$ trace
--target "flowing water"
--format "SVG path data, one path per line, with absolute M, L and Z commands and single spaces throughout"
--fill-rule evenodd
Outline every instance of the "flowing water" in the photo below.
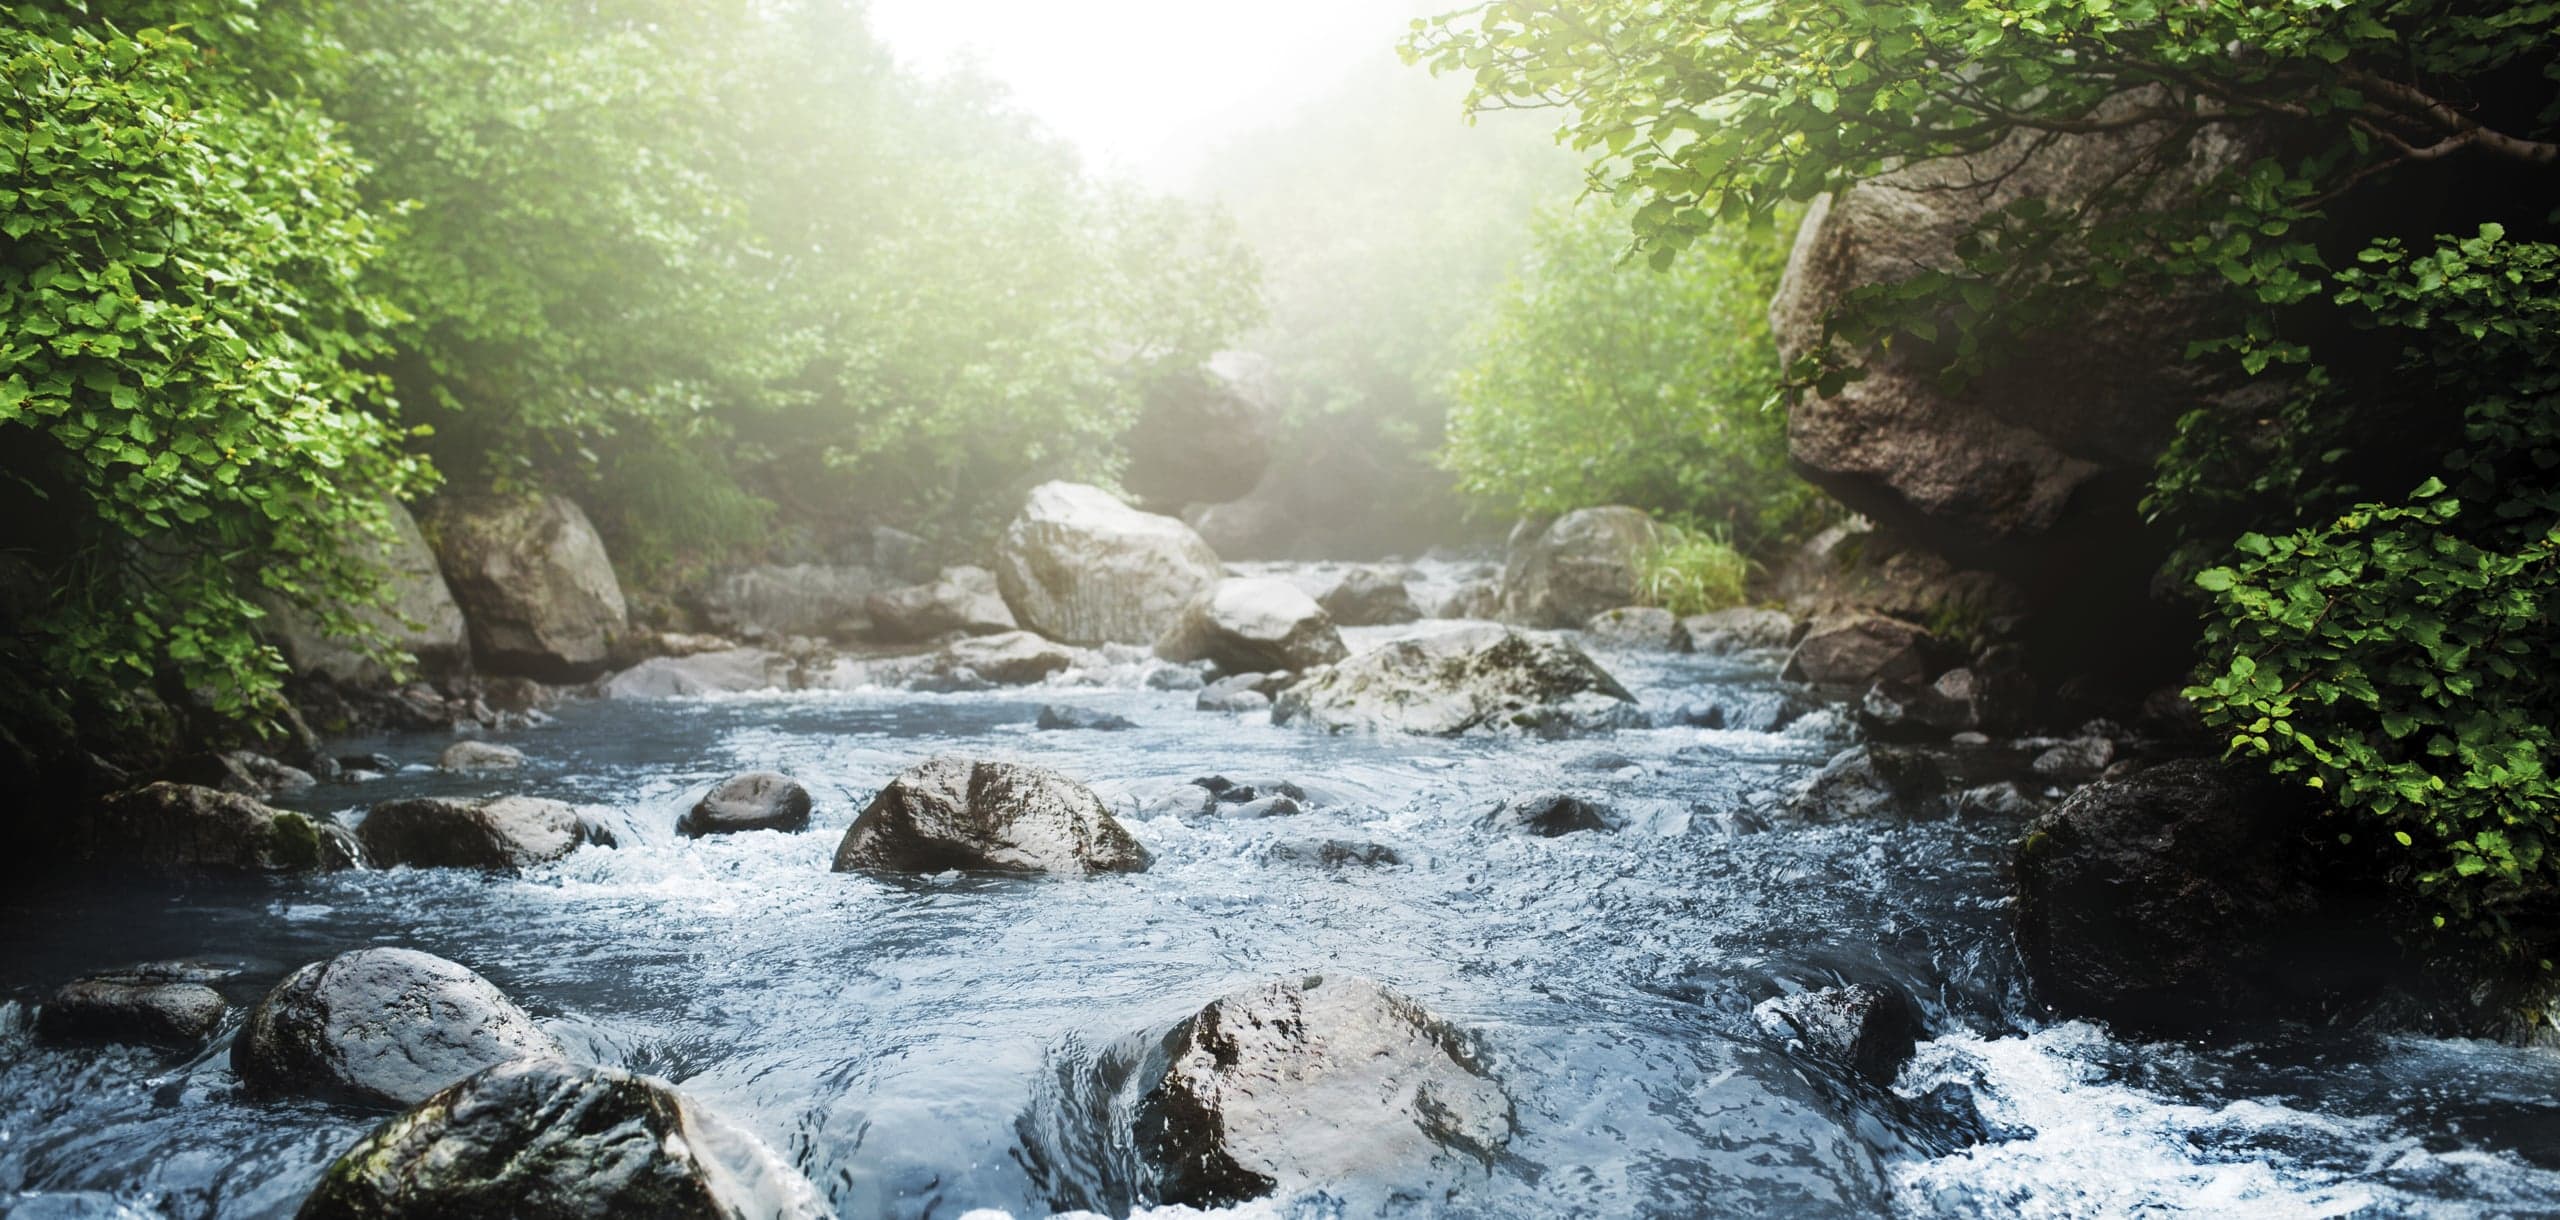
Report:
M 411 767 L 383 782 L 323 786 L 287 805 L 347 813 L 388 797 L 521 791 L 589 805 L 619 839 L 517 878 L 406 869 L 218 886 L 21 890 L 0 903 L 0 994 L 30 998 L 75 975 L 151 959 L 236 962 L 244 1000 L 299 964 L 360 945 L 409 945 L 465 963 L 504 987 L 581 1056 L 670 1078 L 795 1161 L 845 1217 L 1129 1212 L 1107 1138 L 1059 1121 L 1082 1062 L 1242 984 L 1316 969 L 1375 977 L 1475 1033 L 1519 1113 L 1509 1154 L 1432 1213 L 1482 1217 L 1719 1215 L 2340 1216 L 2560 1214 L 2560 1056 L 2471 1043 L 2300 1032 L 2258 1045 L 2144 1045 L 2033 1013 L 2008 935 L 2002 867 L 2015 824 L 1952 821 L 1791 829 L 1767 814 L 1844 740 L 1838 717 L 1824 712 L 1774 734 L 1667 727 L 1570 742 L 1332 738 L 1192 709 L 1192 694 L 1148 690 L 1133 663 L 1066 675 L 1044 688 L 972 694 L 857 691 L 565 705 L 552 725 L 507 736 L 533 759 L 526 773 L 492 783 Z M 326 1163 L 381 1116 L 327 1104 L 244 1099 L 227 1068 L 227 1033 L 196 1057 L 41 1045 L 16 1004 L 0 1008 L 0 1213 L 28 1216 L 286 1217 Z M 1157 862 L 1144 874 L 1068 882 L 945 876 L 907 883 L 828 871 L 836 842 L 871 791 L 909 763 L 944 750 L 1017 757 L 1067 772 L 1128 811 L 1198 775 L 1293 780 L 1317 798 L 1307 813 L 1259 820 L 1128 815 Z M 1888 978 L 1916 996 L 1934 1032 L 1891 1093 L 1841 1082 L 1760 1035 L 1749 1008 L 1781 989 Z M 818 798 L 814 830 L 684 840 L 672 824 L 715 779 L 756 767 L 795 774 Z M 1774 661 L 1601 654 L 1649 705 L 1774 693 Z M 1605 794 L 1631 821 L 1625 830 L 1542 839 L 1482 830 L 1475 821 L 1498 796 L 1559 786 Z M 1948 1081 L 1971 1087 L 1988 1140 L 1957 1139 L 1916 1100 Z M 1137 721 L 1128 732 L 1034 732 L 1040 703 L 1084 703 Z M 1357 1197 L 1316 1196 L 1237 1209 L 1252 1215 L 1365 1215 Z M 1303 847 L 1330 841 L 1387 847 L 1400 863 L 1325 862 Z M 423 765 L 444 742 L 399 736 L 344 743 Z

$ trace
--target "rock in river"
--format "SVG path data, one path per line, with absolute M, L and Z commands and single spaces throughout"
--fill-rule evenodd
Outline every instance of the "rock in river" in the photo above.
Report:
M 1797 1045 L 1811 1055 L 1838 1064 L 1877 1085 L 1890 1085 L 1925 1033 L 1915 1006 L 1903 993 L 1891 987 L 1860 983 L 1783 995 L 1763 1001 L 1752 1010 L 1756 1022 L 1770 1037 Z
M 1608 831 L 1617 829 L 1623 820 L 1603 802 L 1568 792 L 1553 791 L 1530 794 L 1500 802 L 1479 821 L 1488 830 L 1552 837 L 1583 831 Z
M 591 839 L 589 829 L 574 808 L 560 802 L 520 796 L 507 796 L 472 802 L 440 798 L 424 798 L 387 802 L 373 807 L 357 831 L 376 866 L 449 867 L 509 871 L 557 860 Z
M 1026 874 L 1080 874 L 1143 871 L 1152 859 L 1089 788 L 1050 770 L 1027 765 L 944 756 L 911 767 L 882 789 L 848 830 L 834 859 L 835 872 L 862 870 L 919 873 L 966 869 Z
M 1162 1073 L 1144 1084 L 1134 1121 L 1137 1149 L 1151 1178 L 1148 1200 L 1206 1208 L 1230 1205 L 1280 1192 L 1366 1183 L 1407 1190 L 1431 1179 L 1479 1173 L 1508 1143 L 1514 1128 L 1513 1104 L 1487 1071 L 1467 1037 L 1406 998 L 1367 980 L 1340 976 L 1310 976 L 1256 986 L 1216 1000 L 1176 1027 L 1164 1040 Z
M 471 970 L 433 955 L 401 948 L 365 948 L 302 967 L 283 980 L 255 1008 L 232 1045 L 232 1067 L 247 1088 L 268 1095 L 312 1096 L 394 1107 L 414 1104 L 484 1068 L 524 1057 L 557 1057 L 561 1047 L 501 991 Z
M 1289 581 L 1273 578 L 1232 578 L 1223 580 L 1187 604 L 1174 623 L 1155 644 L 1156 655 L 1175 662 L 1209 660 L 1230 673 L 1304 670 L 1341 661 L 1347 652 L 1330 616 L 1309 596 Z
M 580 507 L 561 496 L 442 497 L 431 505 L 425 523 L 452 594 L 467 619 L 474 661 L 485 671 L 560 681 L 592 678 L 606 666 L 615 639 L 630 628 L 627 605 L 601 539 Z
M 304 872 L 352 867 L 359 859 L 353 840 L 334 820 L 274 809 L 250 797 L 190 785 L 161 782 L 109 796 L 92 809 L 62 820 L 62 864 L 81 871 L 176 877 L 210 873 L 271 873 Z
M 298 1213 L 299 1220 L 815 1220 L 828 1214 L 808 1182 L 752 1136 L 696 1105 L 664 1082 L 609 1068 L 530 1058 L 495 1066 L 444 1089 L 380 1126 L 332 1164 Z
M 1862 689 L 1878 681 L 1918 683 L 1928 675 L 1927 651 L 1934 641 L 1928 630 L 1902 620 L 1875 614 L 1860 614 L 1825 619 L 1815 623 L 1799 643 L 1785 666 L 1784 677 L 1821 686 Z
M 1582 509 L 1568 514 L 1514 547 L 1502 575 L 1501 606 L 1503 619 L 1533 627 L 1575 628 L 1601 612 L 1636 602 L 1639 589 L 1638 567 L 1642 554 L 1659 539 L 1659 528 L 1645 512 L 1634 508 L 1614 506 Z
M 228 1011 L 228 1002 L 207 983 L 225 977 L 229 971 L 187 963 L 155 963 L 72 981 L 54 992 L 38 1011 L 37 1031 L 53 1041 L 130 1043 L 184 1050 L 199 1046 L 215 1031 Z
M 813 802 L 807 788 L 788 777 L 774 772 L 762 771 L 736 775 L 716 785 L 678 821 L 677 831 L 690 837 L 755 830 L 797 831 L 808 826 Z
M 1054 640 L 1083 646 L 1111 642 L 1151 644 L 1169 627 L 1188 602 L 1223 576 L 1218 558 L 1191 528 L 1178 520 L 1133 509 L 1099 487 L 1055 481 L 1034 489 L 1021 515 L 1009 526 L 998 546 L 996 573 L 1005 599 L 1021 624 Z
M 1564 642 L 1490 625 L 1462 628 L 1392 642 L 1322 670 L 1284 692 L 1274 705 L 1274 722 L 1306 724 L 1329 731 L 1390 731 L 1429 735 L 1455 735 L 1473 732 L 1566 735 L 1638 726 L 1644 718 L 1632 695 L 1586 655 Z
M 952 634 L 987 635 L 1018 630 L 1020 625 L 1003 599 L 995 576 L 982 568 L 963 566 L 946 569 L 936 581 L 871 595 L 866 604 L 875 637 L 890 642 L 924 642 Z
M 1319 603 L 1339 626 L 1369 626 L 1396 625 L 1415 621 L 1424 616 L 1411 593 L 1406 579 L 1397 572 L 1372 566 L 1354 567 L 1319 598 Z
M 446 771 L 470 774 L 480 774 L 519 770 L 527 760 L 521 751 L 503 744 L 474 740 L 455 741 L 438 756 L 438 767 Z

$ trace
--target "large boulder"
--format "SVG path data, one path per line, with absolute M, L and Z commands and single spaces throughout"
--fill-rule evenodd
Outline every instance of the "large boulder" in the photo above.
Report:
M 608 699 L 657 699 L 780 689 L 789 685 L 790 658 L 761 648 L 739 647 L 648 659 L 604 679 L 596 688 L 599 694 Z
M 1487 624 L 1394 641 L 1317 672 L 1281 694 L 1274 704 L 1274 722 L 1307 724 L 1328 731 L 1386 731 L 1445 736 L 1477 732 L 1558 736 L 1638 726 L 1643 716 L 1632 695 L 1588 656 L 1563 642 Z
M 2328 858 L 2335 836 L 2301 794 L 2237 767 L 2204 760 L 2179 760 L 2088 786 L 2028 827 L 2015 856 L 2017 942 L 2040 1000 L 2066 1014 L 2114 1020 L 2145 1029 L 2191 1030 L 2267 1016 L 2307 1017 L 2382 988 L 2375 975 L 2399 964 L 2388 937 L 2374 930 L 2351 863 Z
M 1254 489 L 1271 461 L 1271 445 L 1266 411 L 1237 382 L 1206 369 L 1194 373 L 1161 378 L 1148 388 L 1139 417 L 1123 439 L 1129 460 L 1124 480 L 1131 493 L 1157 505 L 1210 504 L 1238 500 Z
M 712 787 L 677 823 L 678 832 L 690 837 L 755 830 L 797 831 L 807 827 L 813 808 L 812 796 L 803 785 L 777 772 L 761 771 L 735 775 Z
M 1016 631 L 1020 625 L 1004 600 L 994 575 L 981 567 L 959 566 L 945 569 L 936 581 L 872 595 L 866 603 L 875 637 L 890 642 L 923 642 L 954 634 L 985 635 Z
M 1143 1084 L 1132 1126 L 1151 1201 L 1207 1208 L 1223 1207 L 1283 1192 L 1365 1185 L 1410 1191 L 1427 1182 L 1478 1175 L 1499 1156 L 1515 1131 L 1513 1104 L 1490 1075 L 1469 1038 L 1404 997 L 1366 980 L 1339 976 L 1309 976 L 1252 987 L 1216 1000 L 1176 1027 L 1164 1040 L 1161 1073 Z
M 447 582 L 468 621 L 474 660 L 486 672 L 523 675 L 550 680 L 584 680 L 604 670 L 615 642 L 630 627 L 627 605 L 600 537 L 578 505 L 557 495 L 445 497 L 430 505 L 426 525 Z
M 356 619 L 381 634 L 392 647 L 413 657 L 422 673 L 444 677 L 464 669 L 470 657 L 465 616 L 447 585 L 436 556 L 409 510 L 396 500 L 386 502 L 387 536 L 355 535 L 340 541 L 381 579 L 385 604 L 354 609 Z M 389 680 L 386 667 L 348 639 L 327 633 L 312 614 L 278 598 L 268 601 L 267 631 L 295 672 L 349 685 L 371 685 Z
M 1223 576 L 1218 557 L 1192 529 L 1176 519 L 1138 511 L 1098 487 L 1054 481 L 1036 488 L 998 545 L 996 573 L 1005 599 L 1022 625 L 1058 641 L 1087 645 L 1109 642 L 1151 644 L 1173 623 L 1186 604 Z
M 697 1105 L 663 1082 L 611 1068 L 574 1065 L 552 1059 L 523 1059 L 489 1068 L 438 1092 L 374 1130 L 331 1165 L 296 1215 L 301 1220 L 816 1220 L 829 1214 L 808 1182 L 751 1135 Z
M 819 637 L 843 640 L 855 639 L 869 630 L 868 600 L 887 586 L 871 566 L 807 564 L 759 565 L 725 571 L 693 597 L 703 619 L 713 630 L 735 638 L 778 644 L 793 637 Z
M 1028 765 L 944 756 L 911 767 L 882 789 L 846 832 L 835 858 L 834 871 L 938 872 L 948 869 L 1059 875 L 1142 871 L 1152 862 L 1149 855 L 1090 789 L 1053 771 Z
M 379 947 L 355 950 L 299 968 L 277 985 L 253 1010 L 232 1045 L 231 1065 L 245 1087 L 268 1096 L 307 1096 L 390 1107 L 412 1105 L 486 1067 L 526 1057 L 556 1057 L 560 1046 L 498 988 L 460 964 L 414 950 Z
M 1935 641 L 1924 627 L 1880 614 L 1857 614 L 1824 619 L 1813 624 L 1789 658 L 1783 672 L 1786 679 L 1837 688 L 1864 688 L 1877 682 L 1919 683 L 1929 675 L 1929 652 Z
M 1288 581 L 1275 578 L 1226 578 L 1190 601 L 1155 645 L 1157 655 L 1175 662 L 1212 661 L 1229 672 L 1301 671 L 1337 662 L 1348 654 L 1330 616 L 1307 594 Z
M 503 796 L 478 801 L 420 798 L 375 804 L 356 831 L 376 866 L 449 867 L 508 872 L 560 859 L 591 839 L 589 827 L 573 807 L 557 801 L 520 796 Z
M 76 980 L 52 992 L 37 1013 L 37 1033 L 53 1041 L 130 1043 L 182 1050 L 194 1050 L 213 1034 L 229 1010 L 227 1000 L 208 983 L 228 976 L 225 970 L 188 963 L 155 963 Z
M 347 832 L 331 819 L 275 809 L 249 797 L 191 785 L 160 782 L 108 796 L 93 808 L 62 819 L 59 863 L 74 871 L 171 877 L 232 873 L 266 874 L 320 871 L 353 867 L 360 857 Z
M 1578 627 L 1598 613 L 1639 601 L 1641 556 L 1659 540 L 1659 528 L 1645 512 L 1622 505 L 1578 510 L 1515 542 L 1506 564 L 1501 583 L 1501 615 L 1505 620 L 1533 627 L 1557 628 Z

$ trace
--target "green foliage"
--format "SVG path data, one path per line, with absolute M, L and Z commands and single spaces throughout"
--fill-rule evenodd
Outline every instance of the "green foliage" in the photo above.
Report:
M 1629 504 L 1674 519 L 1710 524 L 1753 549 L 1802 533 L 1819 521 L 1823 501 L 1787 468 L 1784 416 L 1767 405 L 1780 368 L 1765 312 L 1787 254 L 1782 227 L 1721 230 L 1684 251 L 1659 272 L 1625 264 L 1624 216 L 1607 207 L 1552 211 L 1537 226 L 1533 253 L 1466 346 L 1469 360 L 1452 381 L 1453 406 L 1443 460 L 1466 492 L 1515 514 L 1556 513 L 1597 504 Z
M 2389 241 L 2367 249 L 2358 268 L 2338 274 L 2335 300 L 2403 354 L 2394 391 L 2460 410 L 2460 438 L 2433 475 L 2401 499 L 2353 504 L 2328 521 L 2238 539 L 2236 562 L 2206 569 L 2195 580 L 2215 602 L 2205 647 L 2217 661 L 2189 693 L 2210 724 L 2231 734 L 2233 749 L 2322 790 L 2344 811 L 2406 851 L 2406 871 L 2437 926 L 2486 940 L 2514 960 L 2546 958 L 2560 929 L 2560 811 L 2560 701 L 2549 668 L 2560 652 L 2560 246 L 2507 242 L 2496 226 L 2416 255 Z M 2261 477 L 2298 494 L 2335 494 L 2288 466 Z M 2320 414 L 2362 414 L 2325 382 L 2307 394 Z
M 1717 533 L 1664 525 L 1661 538 L 1637 557 L 1639 604 L 1663 608 L 1683 617 L 1739 605 L 1745 600 L 1752 565 L 1744 555 Z
M 379 498 L 416 485 L 422 470 L 402 455 L 366 363 L 384 351 L 378 333 L 398 312 L 360 282 L 381 236 L 358 196 L 363 169 L 326 118 L 306 105 L 266 94 L 174 27 L 118 28 L 68 12 L 23 7 L 0 31 L 0 233 L 0 433 L 8 436 L 8 545 L 46 591 L 9 645 L 12 667 L 42 672 L 61 701 L 116 707 L 116 690 L 167 679 L 222 716 L 271 708 L 281 664 L 255 633 L 268 601 L 297 603 L 348 634 L 358 630 L 346 607 L 371 592 L 374 576 L 336 551 L 335 534 L 381 530 Z M 222 5 L 172 15 L 224 17 Z

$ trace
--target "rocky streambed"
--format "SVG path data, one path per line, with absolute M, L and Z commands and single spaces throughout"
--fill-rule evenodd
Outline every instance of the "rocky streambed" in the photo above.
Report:
M 1348 629 L 1321 682 L 1220 682 L 1144 651 L 979 641 L 984 657 L 750 669 L 573 701 L 463 751 L 445 734 L 399 733 L 332 743 L 375 775 L 245 803 L 207 807 L 241 876 L 29 882 L 0 900 L 0 1166 L 0 1211 L 12 1216 L 494 1215 L 544 1191 L 619 1215 L 1283 1214 L 1288 1215 L 2512 1215 L 2560 1211 L 2560 1055 L 2478 1042 L 2309 1025 L 2266 1026 L 2247 1040 L 2150 1041 L 2047 1012 L 2023 973 L 2009 871 L 2028 822 L 2091 767 L 2086 741 L 2039 742 L 2000 784 L 1937 773 L 1779 678 L 1783 649 L 1669 652 L 1639 623 L 1557 635 L 1437 621 Z M 124 834 L 166 826 L 135 796 Z M 1273 632 L 1273 663 L 1316 647 Z

